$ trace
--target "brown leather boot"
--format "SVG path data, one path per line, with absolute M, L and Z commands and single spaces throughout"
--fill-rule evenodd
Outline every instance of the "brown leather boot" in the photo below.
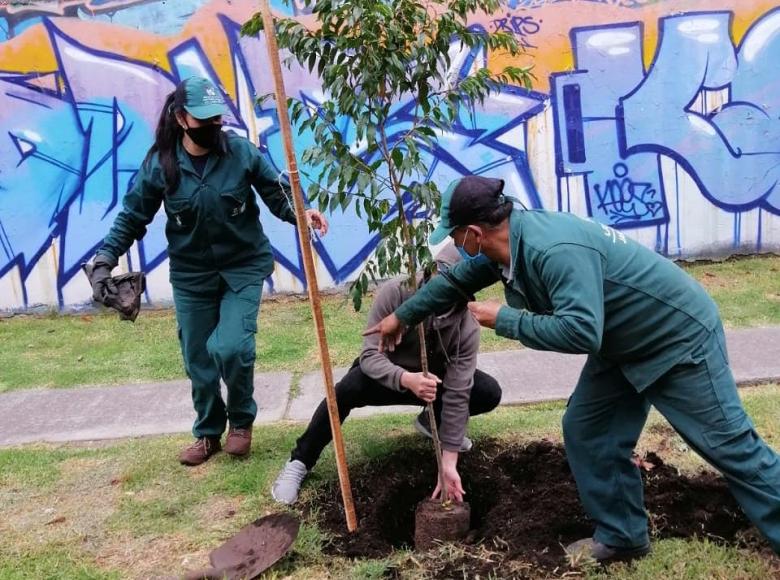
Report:
M 201 437 L 187 447 L 180 453 L 179 460 L 183 465 L 194 466 L 202 464 L 206 461 L 213 455 L 221 450 L 221 446 L 219 437 Z
M 230 427 L 226 440 L 224 449 L 228 454 L 239 457 L 243 457 L 249 454 L 251 446 L 252 434 L 252 425 L 244 428 Z

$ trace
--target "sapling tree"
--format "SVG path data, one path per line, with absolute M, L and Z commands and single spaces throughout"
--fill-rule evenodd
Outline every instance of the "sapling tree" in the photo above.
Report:
M 494 72 L 478 60 L 468 76 L 451 73 L 453 53 L 464 50 L 474 54 L 499 54 L 523 58 L 523 49 L 513 34 L 502 31 L 490 33 L 468 21 L 479 13 L 489 14 L 501 9 L 502 0 L 303 0 L 316 25 L 309 28 L 294 18 L 276 19 L 276 33 L 279 46 L 321 79 L 325 101 L 315 106 L 296 98 L 287 100 L 291 118 L 300 134 L 307 133 L 314 143 L 303 152 L 300 162 L 311 169 L 307 197 L 329 211 L 353 209 L 379 240 L 374 252 L 349 288 L 355 308 L 359 308 L 371 281 L 406 272 L 412 287 L 416 290 L 418 270 L 431 266 L 431 256 L 427 241 L 432 227 L 431 220 L 415 218 L 427 215 L 438 206 L 439 189 L 429 177 L 429 155 L 439 134 L 452 128 L 463 111 L 474 111 L 491 92 L 508 83 L 531 87 L 531 66 L 509 66 Z M 257 13 L 242 27 L 243 34 L 254 35 L 263 29 L 261 16 Z M 422 369 L 427 372 L 426 346 L 421 324 L 420 329 Z M 439 461 L 440 453 L 431 404 L 427 407 Z M 400 103 L 413 103 L 412 107 L 399 114 Z

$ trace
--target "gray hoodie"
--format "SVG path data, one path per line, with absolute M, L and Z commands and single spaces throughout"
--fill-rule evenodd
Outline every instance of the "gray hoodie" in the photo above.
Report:
M 480 333 L 479 325 L 463 304 L 441 315 L 429 317 L 425 321 L 429 369 L 446 369 L 439 388 L 443 388 L 441 425 L 439 432 L 443 449 L 453 451 L 459 451 L 469 418 L 469 402 L 476 364 Z M 393 352 L 378 353 L 379 334 L 365 336 L 360 357 L 360 366 L 363 373 L 388 388 L 399 391 L 404 391 L 399 381 L 403 372 L 421 372 L 418 331 L 416 327 L 406 329 L 401 342 Z M 396 310 L 412 293 L 405 283 L 406 277 L 392 279 L 383 285 L 377 292 L 368 317 L 367 327 L 371 327 Z

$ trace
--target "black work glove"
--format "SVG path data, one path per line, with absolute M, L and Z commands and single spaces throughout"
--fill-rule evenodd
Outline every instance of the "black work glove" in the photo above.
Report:
M 118 290 L 115 283 L 112 279 L 111 272 L 115 265 L 106 257 L 102 255 L 98 255 L 94 262 L 92 271 L 89 277 L 93 291 L 93 299 L 98 302 L 104 304 L 107 297 L 118 294 Z

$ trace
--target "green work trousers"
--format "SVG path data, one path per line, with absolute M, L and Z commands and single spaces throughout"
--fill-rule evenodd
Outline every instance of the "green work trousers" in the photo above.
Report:
M 255 419 L 257 407 L 253 397 L 253 384 L 256 347 L 257 318 L 261 300 L 262 284 L 252 284 L 235 293 L 223 280 L 215 291 L 196 291 L 174 286 L 173 291 L 179 335 L 185 370 L 192 383 L 192 399 L 197 416 L 192 431 L 195 437 L 219 437 L 224 431 L 228 420 L 232 426 L 241 428 L 250 426 Z M 220 378 L 227 386 L 227 404 L 223 401 L 220 390 Z
M 780 554 L 780 457 L 757 434 L 741 403 L 728 362 L 723 328 L 719 326 L 694 350 L 655 383 L 642 392 L 637 392 L 625 378 L 618 367 L 593 356 L 588 359 L 563 418 L 563 431 L 567 456 L 584 508 L 596 524 L 595 540 L 611 546 L 624 547 L 644 545 L 649 541 L 647 516 L 644 508 L 642 484 L 639 470 L 630 458 L 646 421 L 651 404 L 665 417 L 691 448 L 722 473 L 735 497 L 748 517 L 769 541 L 774 550 Z

